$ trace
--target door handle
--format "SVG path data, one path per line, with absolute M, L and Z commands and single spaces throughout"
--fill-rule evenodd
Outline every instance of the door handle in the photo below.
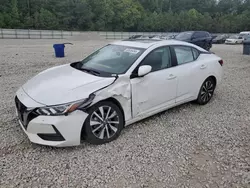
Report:
M 205 69 L 207 66 L 203 64 L 203 65 L 200 66 L 200 69 Z
M 168 80 L 171 80 L 176 78 L 176 76 L 172 74 L 170 74 L 168 78 Z

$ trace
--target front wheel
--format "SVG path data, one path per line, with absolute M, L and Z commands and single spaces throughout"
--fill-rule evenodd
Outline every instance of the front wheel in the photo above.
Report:
M 104 144 L 112 141 L 116 139 L 120 134 L 120 133 L 124 126 L 124 119 L 123 114 L 119 107 L 113 103 L 109 101 L 102 101 L 91 107 L 88 111 L 89 115 L 85 121 L 84 126 L 83 135 L 86 141 L 92 144 Z
M 216 85 L 216 84 L 213 78 L 210 77 L 206 79 L 202 85 L 200 89 L 200 90 L 197 100 L 196 100 L 198 104 L 203 105 L 207 104 L 211 99 L 213 96 Z

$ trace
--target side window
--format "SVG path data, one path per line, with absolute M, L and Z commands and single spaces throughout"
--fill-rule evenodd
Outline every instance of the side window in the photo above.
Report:
M 194 38 L 197 39 L 195 38 L 200 38 L 198 31 L 197 33 L 196 31 L 193 35 Z
M 210 33 L 206 32 L 206 37 L 211 37 Z
M 176 55 L 178 65 L 184 64 L 190 62 L 194 61 L 194 57 L 192 48 L 191 47 L 181 46 L 174 46 L 174 48 Z
M 194 60 L 196 60 L 200 54 L 198 50 L 194 48 L 192 48 L 192 49 Z
M 150 65 L 152 68 L 152 72 L 167 68 L 171 67 L 171 57 L 170 48 L 168 47 L 163 47 L 154 50 L 147 55 L 145 59 L 142 61 L 141 65 Z
M 194 37 L 197 38 L 204 38 L 205 37 L 205 33 L 203 32 L 195 32 Z

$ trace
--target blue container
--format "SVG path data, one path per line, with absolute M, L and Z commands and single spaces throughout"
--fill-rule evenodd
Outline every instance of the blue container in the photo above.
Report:
M 54 44 L 53 47 L 55 52 L 55 56 L 59 58 L 60 57 L 65 57 L 65 52 L 64 51 L 65 45 L 63 44 Z

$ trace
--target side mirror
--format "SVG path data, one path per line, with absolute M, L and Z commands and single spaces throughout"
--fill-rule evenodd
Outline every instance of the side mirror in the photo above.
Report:
M 138 72 L 138 76 L 141 77 L 145 76 L 146 75 L 151 72 L 152 68 L 151 66 L 147 65 L 142 65 L 144 66 L 140 66 Z

